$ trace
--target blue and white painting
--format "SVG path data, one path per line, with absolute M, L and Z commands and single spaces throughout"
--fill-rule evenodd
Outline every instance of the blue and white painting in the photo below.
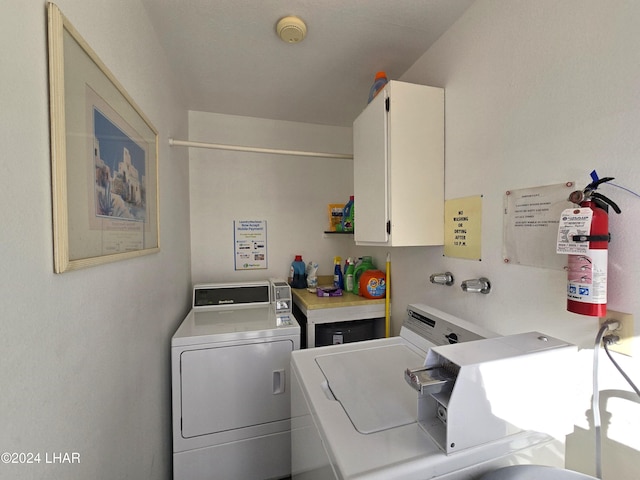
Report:
M 94 106 L 93 111 L 94 141 L 93 152 L 95 167 L 95 185 L 96 217 L 108 217 L 139 222 L 146 222 L 146 198 L 145 163 L 146 151 L 98 109 Z

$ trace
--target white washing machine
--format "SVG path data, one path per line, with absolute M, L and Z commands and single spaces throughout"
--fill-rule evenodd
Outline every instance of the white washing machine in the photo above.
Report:
M 410 305 L 399 337 L 367 341 L 298 351 L 292 354 L 292 477 L 299 480 L 322 479 L 414 479 L 469 480 L 502 466 L 523 463 L 563 466 L 564 452 L 562 444 L 546 433 L 518 428 L 504 419 L 510 416 L 499 408 L 514 405 L 508 396 L 496 403 L 489 393 L 496 383 L 524 385 L 527 390 L 529 370 L 523 362 L 512 358 L 523 358 L 523 351 L 544 350 L 575 353 L 575 348 L 561 341 L 535 333 L 515 339 L 502 337 L 428 306 Z M 433 367 L 446 363 L 453 381 L 423 379 L 426 372 L 439 379 Z M 549 368 L 549 363 L 537 359 L 526 363 L 541 368 Z M 504 369 L 510 364 L 524 376 Z M 549 354 L 549 361 L 563 361 Z M 428 390 L 437 383 L 436 391 Z
M 300 348 L 300 328 L 291 312 L 291 296 L 288 284 L 281 281 L 254 282 L 195 285 L 193 295 L 193 307 L 171 339 L 173 438 L 173 467 L 175 480 L 250 479 L 274 479 L 287 477 L 290 473 L 290 360 L 292 352 Z

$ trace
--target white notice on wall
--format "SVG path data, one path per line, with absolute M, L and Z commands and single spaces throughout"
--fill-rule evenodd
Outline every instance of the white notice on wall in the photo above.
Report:
M 477 260 L 481 260 L 481 241 L 482 195 L 446 200 L 445 203 L 445 226 L 444 255 L 448 257 L 456 257 Z
M 235 270 L 240 270 L 267 269 L 267 224 L 265 220 L 235 220 L 234 225 L 235 268 Z
M 573 205 L 568 199 L 569 195 L 574 188 L 575 182 L 567 182 L 562 184 L 507 191 L 504 198 L 503 245 L 503 256 L 505 263 L 510 263 L 563 270 L 567 260 L 565 256 L 556 253 L 556 246 L 560 219 L 563 211 Z

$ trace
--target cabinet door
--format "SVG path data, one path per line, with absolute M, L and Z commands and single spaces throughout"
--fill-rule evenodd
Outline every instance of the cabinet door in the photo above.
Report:
M 182 436 L 187 438 L 288 419 L 290 415 L 290 396 L 288 388 L 290 355 L 293 349 L 293 342 L 289 340 L 267 342 L 183 351 L 181 355 L 181 366 Z
M 391 222 L 390 242 L 395 246 L 413 246 L 442 245 L 444 238 L 444 91 L 440 88 L 397 82 L 390 84 L 390 103 L 387 134 L 388 140 L 387 158 L 390 202 L 389 215 Z
M 385 107 L 385 101 L 387 97 L 387 91 L 383 90 L 356 119 L 353 126 L 354 150 L 354 182 L 355 226 L 354 238 L 357 243 L 369 242 L 385 244 L 388 240 L 387 224 L 389 219 L 387 154 L 387 113 Z
M 444 232 L 444 90 L 440 88 L 391 81 L 378 96 L 371 102 L 354 122 L 354 184 L 355 206 L 355 240 L 357 245 L 388 246 L 412 246 L 443 245 Z

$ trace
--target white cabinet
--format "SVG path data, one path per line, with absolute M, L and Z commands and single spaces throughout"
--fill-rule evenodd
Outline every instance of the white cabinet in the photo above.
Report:
M 354 148 L 355 241 L 357 245 L 412 246 L 443 245 L 444 236 L 444 89 L 395 81 L 390 81 L 378 95 L 356 119 L 353 126 Z

